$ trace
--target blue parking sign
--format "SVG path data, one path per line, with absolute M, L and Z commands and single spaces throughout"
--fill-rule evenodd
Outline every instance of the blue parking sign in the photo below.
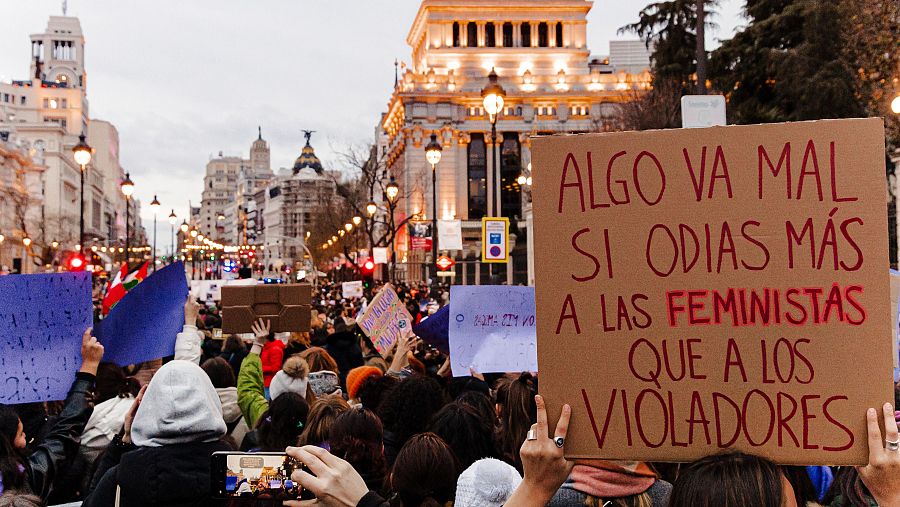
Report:
M 489 236 L 489 243 L 492 244 L 501 244 L 502 242 L 502 235 L 499 233 L 490 233 Z

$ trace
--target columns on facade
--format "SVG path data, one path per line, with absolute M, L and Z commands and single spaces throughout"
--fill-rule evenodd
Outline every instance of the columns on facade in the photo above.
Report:
M 521 22 L 515 22 L 512 24 L 513 28 L 513 47 L 521 47 Z

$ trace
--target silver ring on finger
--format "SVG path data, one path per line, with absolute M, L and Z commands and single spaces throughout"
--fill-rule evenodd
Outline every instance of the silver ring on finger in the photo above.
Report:
M 563 448 L 565 443 L 565 438 L 560 436 L 555 436 L 554 441 L 555 445 L 559 448 Z
M 895 452 L 899 450 L 900 450 L 900 440 L 894 441 L 892 441 L 888 440 L 887 442 L 886 440 L 886 445 L 885 449 L 889 451 L 893 451 Z
M 537 440 L 537 436 L 535 431 L 533 428 L 528 430 L 526 437 L 526 441 L 530 441 Z

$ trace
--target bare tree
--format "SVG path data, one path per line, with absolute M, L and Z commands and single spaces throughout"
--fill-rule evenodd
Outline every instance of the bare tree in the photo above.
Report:
M 644 130 L 680 127 L 681 118 L 680 113 L 680 102 L 682 87 L 680 83 L 670 80 L 659 80 L 654 82 L 653 87 L 649 92 L 633 90 L 627 92 L 622 101 L 618 106 L 616 113 L 612 120 L 618 129 L 625 130 Z

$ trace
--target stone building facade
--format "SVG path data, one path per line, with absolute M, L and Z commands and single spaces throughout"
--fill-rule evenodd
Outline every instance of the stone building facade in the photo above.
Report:
M 403 67 L 378 130 L 376 142 L 387 171 L 396 177 L 401 189 L 395 222 L 410 218 L 462 219 L 464 250 L 447 253 L 464 262 L 457 266 L 456 283 L 482 281 L 490 274 L 488 266 L 479 266 L 481 217 L 489 216 L 492 208 L 510 219 L 514 246 L 511 264 L 494 272 L 502 282 L 525 283 L 532 281 L 529 243 L 530 203 L 518 179 L 532 171 L 529 138 L 535 135 L 604 131 L 613 128 L 616 105 L 650 86 L 649 66 L 640 69 L 642 58 L 634 44 L 613 46 L 614 55 L 592 57 L 587 44 L 587 16 L 593 2 L 581 0 L 422 0 L 406 40 L 411 49 L 411 63 Z M 496 121 L 496 142 L 492 141 L 490 117 L 484 111 L 481 93 L 494 69 L 505 92 L 505 104 Z M 398 260 L 407 260 L 405 277 L 410 280 L 423 279 L 425 274 L 415 263 L 430 262 L 430 252 L 410 251 L 402 228 L 397 240 Z M 424 148 L 434 133 L 443 147 L 441 162 L 436 167 L 437 207 L 432 203 L 431 166 L 426 162 Z M 609 62 L 618 60 L 624 63 L 618 67 Z

